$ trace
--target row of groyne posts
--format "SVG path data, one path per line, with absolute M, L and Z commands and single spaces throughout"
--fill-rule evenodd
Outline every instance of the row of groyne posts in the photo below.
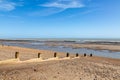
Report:
M 19 52 L 15 52 L 15 59 L 18 59 L 19 57 Z M 54 58 L 58 57 L 57 56 L 57 52 L 54 53 Z M 38 58 L 41 58 L 41 53 L 38 53 Z M 66 53 L 66 57 L 70 57 L 70 54 L 68 53 Z M 74 57 L 79 57 L 79 54 L 78 53 L 74 54 L 77 56 Z M 92 57 L 94 55 L 92 53 L 88 56 Z M 85 52 L 83 56 L 86 57 L 87 55 Z

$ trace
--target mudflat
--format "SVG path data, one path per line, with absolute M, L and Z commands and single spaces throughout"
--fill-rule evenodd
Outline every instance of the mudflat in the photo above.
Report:
M 62 46 L 66 47 L 79 48 L 84 48 L 98 50 L 103 50 L 116 51 L 120 51 L 120 45 L 112 44 L 108 44 L 110 45 L 106 44 L 94 43 L 75 43 L 77 44 L 71 43 L 67 44 L 61 43 L 50 42 L 52 43 L 46 43 L 46 45 L 51 46 Z
M 99 57 L 93 55 L 91 58 L 89 55 L 85 57 L 83 55 L 79 55 L 79 56 L 77 59 L 74 54 L 70 54 L 70 58 L 66 58 L 66 54 L 64 53 L 57 52 L 57 58 L 53 58 L 54 54 L 54 51 L 40 50 L 25 48 L 9 46 L 0 46 L 0 80 L 119 80 L 120 78 L 120 59 L 115 59 Z M 19 52 L 19 58 L 17 59 L 13 58 L 15 57 L 15 52 Z M 39 59 L 37 58 L 38 53 L 41 53 L 41 58 Z

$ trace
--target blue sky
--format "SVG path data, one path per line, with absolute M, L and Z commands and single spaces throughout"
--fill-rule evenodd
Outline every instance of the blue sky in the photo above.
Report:
M 120 38 L 120 0 L 0 0 L 0 38 Z

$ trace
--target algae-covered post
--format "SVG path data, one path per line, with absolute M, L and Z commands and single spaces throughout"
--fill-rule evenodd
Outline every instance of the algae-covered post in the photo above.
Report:
M 57 57 L 57 53 L 55 51 L 54 56 L 55 57 Z
M 79 57 L 79 55 L 80 54 L 76 53 L 76 57 Z
M 85 58 L 87 56 L 85 52 L 84 55 Z
M 93 56 L 91 52 L 90 57 L 92 57 Z
M 66 57 L 69 57 L 70 56 L 68 52 L 66 55 Z
M 15 52 L 15 59 L 18 59 L 19 57 L 19 52 Z
M 41 53 L 38 53 L 38 58 L 42 57 L 41 56 Z

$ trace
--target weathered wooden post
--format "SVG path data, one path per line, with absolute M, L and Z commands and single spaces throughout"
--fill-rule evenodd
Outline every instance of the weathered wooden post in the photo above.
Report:
M 92 57 L 93 56 L 91 52 L 90 57 Z
M 66 55 L 66 57 L 69 57 L 70 56 L 68 52 Z
M 19 52 L 15 52 L 15 59 L 18 59 L 19 57 Z
M 85 52 L 84 55 L 85 58 L 87 56 Z
M 79 55 L 80 54 L 76 53 L 76 57 L 79 57 Z
M 38 58 L 42 57 L 41 56 L 41 53 L 38 53 Z
M 57 53 L 55 52 L 54 54 L 54 58 L 56 58 L 57 57 Z

